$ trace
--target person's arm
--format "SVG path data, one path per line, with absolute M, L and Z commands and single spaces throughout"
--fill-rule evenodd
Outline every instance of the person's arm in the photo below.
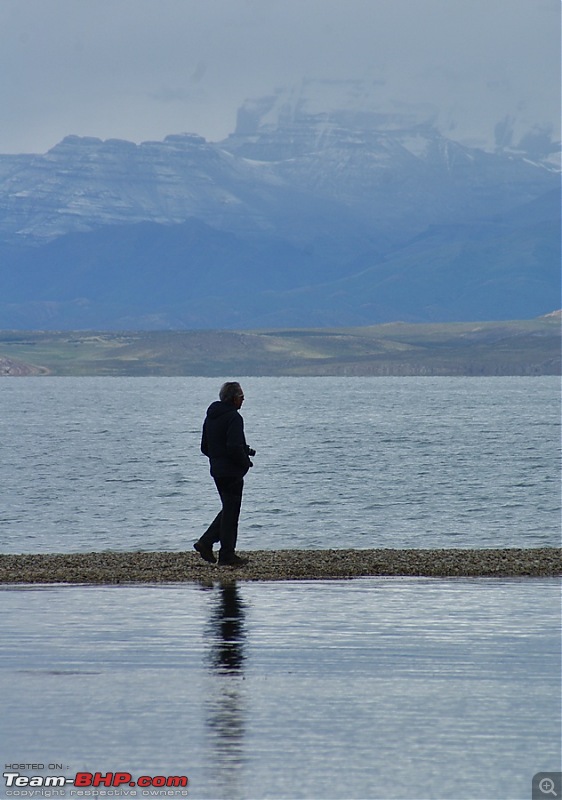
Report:
M 201 451 L 204 455 L 208 457 L 209 455 L 208 449 L 206 429 L 206 425 L 204 424 L 203 426 L 201 442 Z
M 248 447 L 245 440 L 243 420 L 239 414 L 235 414 L 230 421 L 227 430 L 226 444 L 228 456 L 231 461 L 243 468 L 247 469 L 252 466 L 248 453 Z

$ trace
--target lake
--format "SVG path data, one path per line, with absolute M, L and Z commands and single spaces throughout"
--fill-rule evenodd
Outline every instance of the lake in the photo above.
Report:
M 531 797 L 532 774 L 560 769 L 561 643 L 560 581 L 556 579 L 365 578 L 343 581 L 223 584 L 211 578 L 206 584 L 0 587 L 0 695 L 2 699 L 2 757 L 5 765 L 44 764 L 44 769 L 10 769 L 9 774 L 73 777 L 77 774 L 129 774 L 124 787 L 32 789 L 3 785 L 0 797 L 47 796 L 145 796 L 219 800 L 517 800 Z M 239 541 L 240 549 L 415 547 L 534 547 L 560 544 L 559 382 L 558 378 L 241 378 L 247 399 L 243 408 L 248 441 L 258 451 L 246 483 Z M 199 443 L 202 418 L 220 388 L 214 379 L 28 378 L 0 382 L 2 461 L 1 551 L 10 553 L 188 549 L 217 511 L 215 492 Z M 173 776 L 190 778 L 187 792 L 157 783 Z M 140 788 L 142 775 L 157 780 L 151 788 Z
M 417 800 L 528 800 L 533 773 L 560 768 L 560 582 L 556 579 L 481 579 L 366 578 L 347 581 L 108 587 L 81 586 L 5 587 L 0 591 L 2 610 L 0 680 L 4 763 L 62 763 L 65 776 L 126 771 L 132 776 L 187 776 L 190 799 L 259 800 L 270 798 Z
M 557 377 L 519 378 L 248 378 L 241 381 L 247 398 L 242 410 L 248 442 L 257 450 L 254 469 L 248 474 L 240 524 L 239 549 L 499 547 L 534 547 L 560 544 L 560 381 Z M 3 502 L 0 511 L 0 551 L 5 552 L 80 552 L 96 550 L 189 550 L 219 509 L 206 458 L 199 452 L 201 426 L 207 406 L 217 397 L 220 382 L 207 378 L 9 378 L 0 383 L 2 458 L 0 469 Z

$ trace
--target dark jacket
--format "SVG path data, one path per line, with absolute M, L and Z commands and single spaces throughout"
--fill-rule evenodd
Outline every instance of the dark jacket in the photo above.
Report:
M 208 408 L 202 431 L 201 450 L 210 460 L 210 472 L 213 477 L 243 477 L 252 465 L 249 456 L 249 448 L 245 440 L 243 419 L 231 402 L 215 401 Z

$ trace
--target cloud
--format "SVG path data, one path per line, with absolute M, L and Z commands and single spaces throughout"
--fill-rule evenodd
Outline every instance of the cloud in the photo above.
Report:
M 451 133 L 475 143 L 494 140 L 494 127 L 506 117 L 513 117 L 513 136 L 521 138 L 527 130 L 558 128 L 560 47 L 559 38 L 560 0 L 24 0 L 1 0 L 0 15 L 0 100 L 4 116 L 0 134 L 0 152 L 44 151 L 69 133 L 136 140 L 159 139 L 170 133 L 191 130 L 216 141 L 233 130 L 237 109 L 245 99 L 271 93 L 276 87 L 297 84 L 304 77 L 382 81 L 397 101 L 429 103 L 440 109 L 442 126 Z

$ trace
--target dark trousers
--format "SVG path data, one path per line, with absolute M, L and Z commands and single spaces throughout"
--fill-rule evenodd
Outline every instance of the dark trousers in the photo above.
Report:
M 238 529 L 238 523 L 241 507 L 243 488 L 244 482 L 242 478 L 230 477 L 215 477 L 214 480 L 222 502 L 222 508 L 207 530 L 200 538 L 201 543 L 210 548 L 216 543 L 220 542 L 219 560 L 229 560 L 235 553 Z

